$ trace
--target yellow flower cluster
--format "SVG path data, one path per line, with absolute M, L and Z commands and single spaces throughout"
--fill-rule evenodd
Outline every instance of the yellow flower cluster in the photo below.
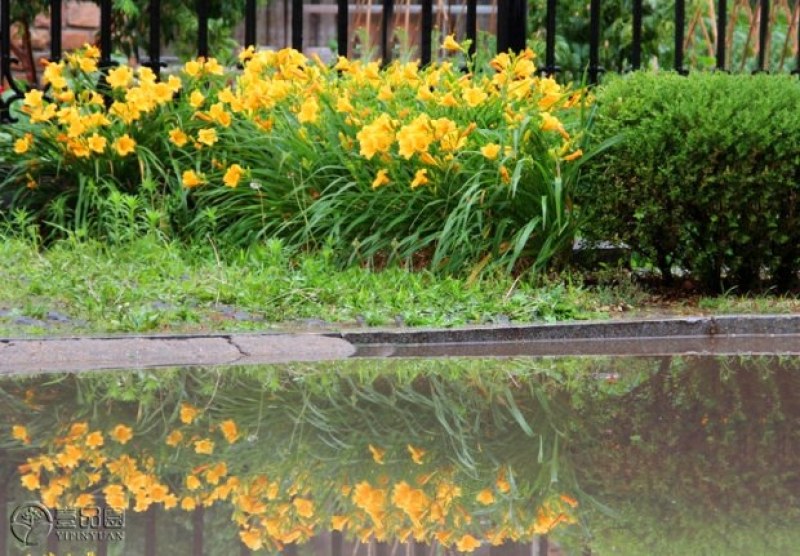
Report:
M 539 132 L 549 134 L 550 154 L 558 161 L 571 161 L 582 155 L 562 118 L 582 97 L 562 87 L 552 79 L 537 77 L 533 53 L 528 50 L 519 55 L 499 54 L 491 61 L 489 72 L 463 73 L 448 61 L 420 68 L 419 62 L 395 62 L 383 70 L 376 62 L 351 61 L 341 57 L 332 68 L 291 49 L 255 52 L 251 47 L 240 54 L 244 69 L 234 81 L 226 79 L 224 69 L 216 60 L 201 58 L 187 62 L 180 73 L 159 81 L 149 68 L 116 67 L 103 75 L 98 69 L 98 49 L 89 46 L 44 69 L 44 81 L 52 87 L 52 103 L 38 90 L 26 94 L 23 108 L 38 131 L 17 136 L 12 147 L 17 155 L 35 158 L 40 142 L 54 144 L 68 161 L 105 157 L 113 165 L 145 148 L 154 151 L 175 148 L 178 160 L 190 162 L 176 176 L 186 189 L 217 184 L 234 189 L 252 172 L 235 157 L 244 132 L 273 134 L 319 148 L 328 148 L 332 128 L 345 155 L 360 155 L 367 170 L 356 178 L 374 189 L 397 186 L 434 188 L 447 176 L 454 176 L 471 163 L 493 170 L 498 186 L 512 181 L 508 168 L 524 155 L 524 145 L 513 135 L 519 126 L 535 122 Z M 163 137 L 144 136 L 137 128 L 144 119 L 163 130 Z M 443 46 L 447 51 L 465 53 L 466 46 L 447 36 Z

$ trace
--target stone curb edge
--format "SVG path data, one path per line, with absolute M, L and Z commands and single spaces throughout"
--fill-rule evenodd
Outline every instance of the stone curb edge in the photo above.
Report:
M 584 340 L 693 337 L 788 335 L 800 335 L 800 314 L 783 315 L 736 315 L 607 321 L 583 321 L 563 323 L 438 329 L 416 328 L 357 330 L 340 332 L 332 331 L 271 331 L 262 333 L 244 332 L 232 332 L 184 334 L 104 335 L 0 338 L 0 344 L 12 342 L 17 343 L 58 341 L 84 339 L 99 340 L 149 339 L 156 340 L 208 339 L 240 337 L 249 338 L 284 336 L 322 336 L 341 339 L 355 345 L 393 344 L 397 345 L 426 344 L 520 342 L 560 340 Z

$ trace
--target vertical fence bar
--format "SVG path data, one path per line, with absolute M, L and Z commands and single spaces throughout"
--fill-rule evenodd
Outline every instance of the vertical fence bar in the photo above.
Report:
M 509 8 L 508 4 L 510 0 L 497 0 L 497 28 L 496 32 L 497 40 L 497 53 L 506 52 L 509 47 L 508 26 Z
M 477 0 L 467 0 L 466 27 L 466 33 L 467 39 L 471 41 L 468 52 L 470 57 L 474 57 L 476 52 L 477 42 Z
M 556 30 L 556 18 L 557 0 L 548 0 L 546 8 L 546 34 L 545 57 L 545 73 L 552 76 L 558 72 L 556 65 L 555 54 Z
M 148 54 L 149 60 L 146 65 L 159 77 L 160 76 L 161 64 L 160 56 L 161 50 L 161 35 L 160 37 L 161 24 L 160 20 L 161 4 L 160 0 L 150 0 L 148 5 L 149 25 L 149 31 Z
M 0 87 L 3 87 L 3 83 L 7 79 L 10 85 L 12 83 L 11 68 L 12 61 L 11 56 L 10 29 L 10 0 L 0 0 Z M 2 116 L 6 116 L 6 108 L 1 97 L 0 100 L 0 109 L 2 109 Z M 1 527 L 5 527 L 4 523 Z
M 292 0 L 291 26 L 292 42 L 292 48 L 298 51 L 302 51 L 303 47 L 303 0 Z
M 337 0 L 337 47 L 338 55 L 341 56 L 347 57 L 348 53 L 349 37 L 348 39 L 349 15 L 349 4 L 348 0 Z
M 112 0 L 100 0 L 100 48 L 101 52 L 100 63 L 100 68 L 106 68 L 112 65 L 111 59 L 112 49 Z
M 430 64 L 432 55 L 432 46 L 431 48 L 433 22 L 432 7 L 433 3 L 432 0 L 422 0 L 421 7 L 421 61 L 424 66 Z
M 727 7 L 727 0 L 718 0 L 717 15 L 717 33 L 716 56 L 716 68 L 719 70 L 725 70 L 726 47 L 725 43 L 726 37 Z
M 245 47 L 251 46 L 255 47 L 257 44 L 256 19 L 257 19 L 256 0 L 247 0 L 245 7 Z
M 390 44 L 391 36 L 391 32 L 394 15 L 394 0 L 382 0 L 382 8 L 383 14 L 381 24 L 381 51 L 382 65 L 390 64 L 392 52 L 392 45 Z
M 524 50 L 526 46 L 527 31 L 526 30 L 527 8 L 527 2 L 524 0 L 498 0 L 497 28 L 497 52 L 506 52 L 510 50 L 516 52 L 520 52 Z
M 600 0 L 591 0 L 590 5 L 590 35 L 589 58 L 589 79 L 591 84 L 597 84 L 600 74 L 602 70 L 599 64 L 600 25 L 600 8 L 601 10 Z
M 797 5 L 798 18 L 798 22 L 796 30 L 797 35 L 796 40 L 796 50 L 797 48 L 796 57 L 796 66 L 792 73 L 796 75 L 800 76 L 800 0 L 797 0 L 798 4 Z
M 198 57 L 207 58 L 209 54 L 208 37 L 208 0 L 197 0 L 198 26 Z
M 50 61 L 56 62 L 61 58 L 62 50 L 62 0 L 51 0 L 50 5 Z
M 759 40 L 758 63 L 758 71 L 761 72 L 765 71 L 767 63 L 768 49 L 769 18 L 770 14 L 770 4 L 769 0 L 760 0 Z
M 11 104 L 15 101 L 23 98 L 24 94 L 13 78 L 11 67 L 17 60 L 12 57 L 11 50 L 11 33 L 10 0 L 0 0 L 0 87 L 2 87 L 4 82 L 7 82 L 12 92 L 12 94 L 4 99 L 0 94 L 0 123 L 11 123 L 17 120 L 11 117 L 10 108 Z M 6 526 L 1 523 L 0 526 Z
M 674 45 L 675 49 L 674 68 L 677 72 L 683 74 L 685 71 L 683 66 L 684 48 L 685 18 L 685 0 L 676 0 L 675 5 L 675 22 Z
M 638 70 L 641 68 L 641 58 L 642 12 L 642 0 L 633 0 L 633 7 L 632 50 L 631 60 L 632 70 Z

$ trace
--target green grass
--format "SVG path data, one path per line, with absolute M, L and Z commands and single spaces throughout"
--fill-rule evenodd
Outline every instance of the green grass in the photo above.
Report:
M 247 251 L 221 253 L 212 245 L 190 248 L 148 237 L 114 247 L 86 241 L 61 241 L 41 251 L 31 240 L 0 237 L 0 316 L 0 336 L 102 332 L 193 332 L 223 330 L 260 330 L 278 327 L 318 327 L 330 322 L 330 327 L 397 325 L 398 321 L 407 326 L 451 326 L 500 322 L 535 322 L 602 317 L 585 288 L 558 283 L 536 287 L 527 282 L 503 276 L 486 277 L 474 282 L 395 267 L 378 271 L 362 268 L 339 269 L 330 250 L 290 257 L 277 240 Z M 53 312 L 71 319 L 60 323 L 47 316 Z
M 482 324 L 529 323 L 592 319 L 747 313 L 788 313 L 800 311 L 800 298 L 789 296 L 733 296 L 704 297 L 690 293 L 666 297 L 646 291 L 621 273 L 607 277 L 598 286 L 585 287 L 580 274 L 561 274 L 535 284 L 529 274 L 519 280 L 500 273 L 476 279 L 449 277 L 393 266 L 380 270 L 356 267 L 341 270 L 330 248 L 311 254 L 292 255 L 276 240 L 245 251 L 220 250 L 212 244 L 190 247 L 150 236 L 113 246 L 90 241 L 62 240 L 42 250 L 36 240 L 0 235 L 0 337 L 99 333 L 253 331 L 276 329 L 310 329 L 379 326 L 427 326 L 444 327 Z

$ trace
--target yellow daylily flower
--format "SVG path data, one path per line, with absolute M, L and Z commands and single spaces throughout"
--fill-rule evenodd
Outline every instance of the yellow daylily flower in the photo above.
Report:
M 236 188 L 241 180 L 244 171 L 239 164 L 232 164 L 225 173 L 223 177 L 223 182 L 227 187 Z M 229 423 L 228 428 L 232 427 L 234 440 L 227 440 L 232 443 L 235 439 L 236 434 L 235 423 L 232 421 L 225 421 Z M 228 434 L 224 435 L 228 438 Z
M 118 424 L 111 432 L 111 437 L 117 442 L 124 445 L 133 437 L 133 432 L 131 428 L 122 424 Z
M 134 152 L 136 147 L 136 142 L 128 134 L 124 134 L 124 135 L 118 138 L 114 143 L 114 148 L 118 154 L 122 157 L 124 157 Z
M 416 172 L 413 180 L 411 183 L 411 188 L 414 189 L 425 184 L 429 183 L 429 178 L 428 180 L 427 175 L 428 169 L 421 169 Z
M 501 149 L 501 146 L 495 143 L 489 143 L 480 149 L 483 156 L 490 160 L 493 160 L 497 158 Z
M 183 186 L 190 189 L 196 187 L 205 183 L 205 178 L 201 175 L 192 170 L 185 170 L 182 175 L 182 182 Z
M 462 46 L 456 41 L 454 36 L 455 35 L 451 34 L 446 36 L 442 44 L 442 48 L 446 50 L 452 52 L 459 52 L 463 50 Z

